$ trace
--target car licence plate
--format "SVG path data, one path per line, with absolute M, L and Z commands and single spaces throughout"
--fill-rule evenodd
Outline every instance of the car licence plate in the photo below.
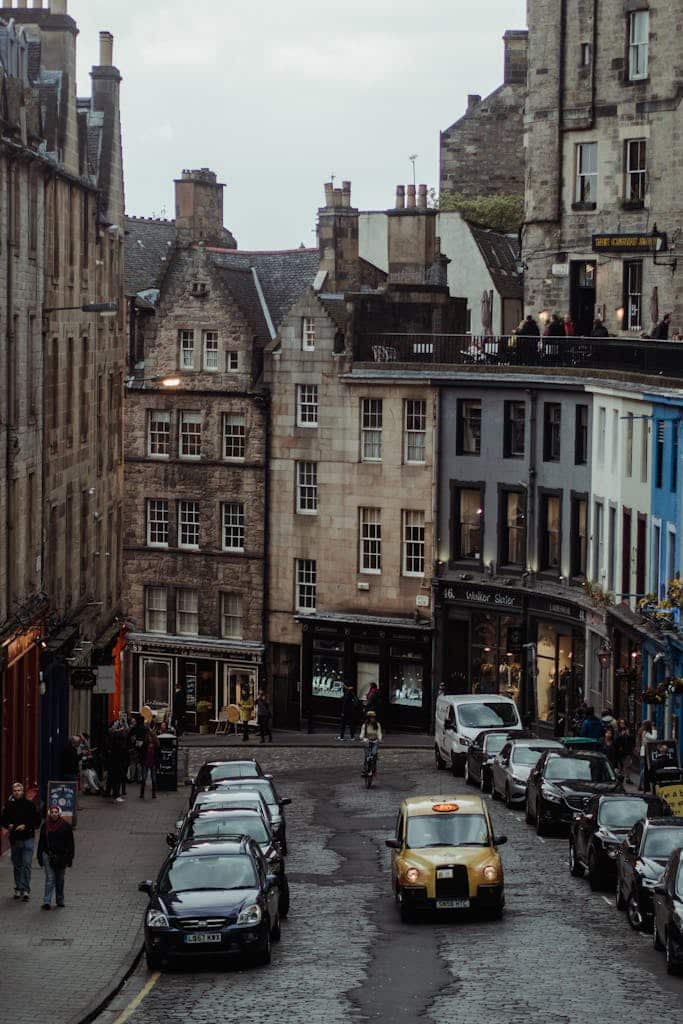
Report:
M 465 909 L 470 907 L 470 899 L 458 899 L 436 900 L 436 909 Z
M 222 940 L 222 936 L 221 933 L 197 933 L 184 936 L 184 942 L 187 944 L 198 944 L 203 943 L 220 944 Z

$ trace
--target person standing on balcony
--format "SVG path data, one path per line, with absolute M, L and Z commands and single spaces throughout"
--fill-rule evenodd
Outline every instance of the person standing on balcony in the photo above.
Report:
M 594 338 L 604 338 L 609 337 L 609 333 L 601 318 L 596 316 L 590 336 Z
M 570 314 L 565 314 L 563 321 L 563 327 L 564 335 L 568 337 L 573 337 L 575 334 L 575 329 Z
M 671 323 L 671 314 L 666 313 L 654 329 L 652 337 L 656 340 L 668 340 L 670 321 Z

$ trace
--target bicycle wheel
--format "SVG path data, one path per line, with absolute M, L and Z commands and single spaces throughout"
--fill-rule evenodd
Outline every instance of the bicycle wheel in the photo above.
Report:
M 373 769 L 369 769 L 365 775 L 365 783 L 366 789 L 371 788 L 374 775 Z

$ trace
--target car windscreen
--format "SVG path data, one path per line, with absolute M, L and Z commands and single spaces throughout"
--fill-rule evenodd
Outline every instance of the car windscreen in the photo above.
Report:
M 534 766 L 541 756 L 543 752 L 543 748 L 522 747 L 513 748 L 511 759 L 512 764 L 527 766 Z
M 516 705 L 493 699 L 490 701 L 462 704 L 457 707 L 458 719 L 461 727 L 482 729 L 489 728 L 498 728 L 506 726 L 517 726 L 519 722 Z
M 647 830 L 641 851 L 641 856 L 653 858 L 667 858 L 675 848 L 683 846 L 683 827 L 654 827 Z
M 459 846 L 464 845 L 489 846 L 489 839 L 486 818 L 482 815 L 472 815 L 453 813 L 410 816 L 408 820 L 406 845 L 410 848 L 423 848 L 433 846 Z
M 607 828 L 618 828 L 629 829 L 639 821 L 647 817 L 648 805 L 645 800 L 638 798 L 632 798 L 625 800 L 606 800 L 602 802 L 598 812 L 598 824 Z
M 553 757 L 546 763 L 545 779 L 551 781 L 581 781 L 602 783 L 615 781 L 615 773 L 606 759 L 592 758 Z
M 261 796 L 267 805 L 272 806 L 277 806 L 277 800 L 273 787 L 269 780 L 253 778 L 242 780 L 226 780 L 220 784 L 221 791 L 256 793 Z
M 258 772 L 255 764 L 248 763 L 244 764 L 228 763 L 214 766 L 210 769 L 210 777 L 212 782 L 217 782 L 223 780 L 234 778 L 245 778 L 258 777 Z
M 485 737 L 484 743 L 485 749 L 487 754 L 496 754 L 500 752 L 507 741 L 507 735 L 493 733 Z
M 266 827 L 260 814 L 243 814 L 236 811 L 230 815 L 231 819 L 229 824 L 226 816 L 225 822 L 226 830 L 229 826 L 230 832 L 225 834 L 240 835 L 247 835 L 254 839 L 257 843 L 267 843 L 269 839 L 268 833 Z M 195 820 L 194 829 L 201 821 L 201 815 Z M 194 836 L 201 834 L 195 831 Z
M 224 838 L 230 836 L 237 836 L 252 833 L 243 828 L 243 822 L 238 815 L 231 813 L 220 818 L 209 818 L 201 815 L 190 822 L 184 838 L 190 839 L 211 838 Z
M 202 890 L 219 890 L 249 888 L 254 888 L 258 885 L 253 862 L 249 857 L 241 855 L 227 856 L 218 856 L 204 855 L 200 856 L 184 855 L 174 860 L 164 873 L 159 886 L 159 892 Z

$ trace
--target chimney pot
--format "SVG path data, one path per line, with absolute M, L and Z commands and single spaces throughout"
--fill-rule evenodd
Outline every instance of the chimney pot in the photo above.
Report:
M 351 207 L 351 181 L 343 181 L 342 184 L 343 206 L 346 207 Z
M 405 187 L 402 185 L 398 185 L 396 188 L 396 200 L 395 209 L 405 209 Z
M 100 48 L 99 65 L 105 67 L 111 67 L 113 64 L 113 36 L 111 32 L 106 31 L 102 31 L 99 36 L 100 42 Z
M 333 192 L 334 196 L 333 205 L 336 209 L 343 205 L 342 195 L 343 195 L 341 188 L 334 188 Z
M 427 184 L 419 184 L 418 187 L 418 191 L 417 204 L 418 208 L 423 209 L 427 209 Z
M 67 15 L 67 0 L 50 0 L 49 6 L 50 8 L 50 13 L 56 15 Z M 41 3 L 34 3 L 34 6 L 42 6 L 42 0 Z
M 414 209 L 416 205 L 416 190 L 415 185 L 409 184 L 407 187 L 407 205 L 406 203 L 408 209 Z
M 331 207 L 333 204 L 333 182 L 326 182 L 324 185 L 325 207 Z

